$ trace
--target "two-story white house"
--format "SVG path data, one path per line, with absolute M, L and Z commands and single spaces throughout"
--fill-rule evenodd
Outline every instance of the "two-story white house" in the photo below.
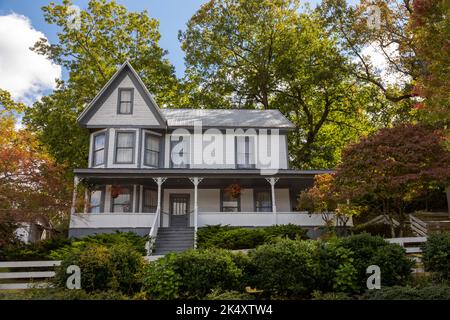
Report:
M 156 239 L 154 253 L 182 250 L 193 245 L 197 227 L 216 224 L 253 227 L 292 223 L 310 229 L 324 224 L 321 216 L 296 211 L 298 193 L 312 184 L 314 175 L 328 171 L 305 171 L 289 169 L 289 162 L 287 133 L 296 127 L 277 110 L 213 109 L 167 109 L 159 107 L 131 65 L 126 61 L 78 118 L 79 124 L 90 132 L 89 160 L 87 168 L 75 169 L 75 185 L 82 181 L 91 187 L 86 193 L 86 204 L 84 212 L 75 212 L 75 193 L 70 223 L 69 235 L 75 237 L 99 233 L 119 231 L 132 231 L 142 235 L 149 235 Z

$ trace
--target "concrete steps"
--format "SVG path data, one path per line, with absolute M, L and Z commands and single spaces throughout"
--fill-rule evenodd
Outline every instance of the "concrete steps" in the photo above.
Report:
M 153 255 L 163 255 L 172 252 L 182 252 L 189 249 L 193 248 L 194 244 L 194 227 L 170 226 L 172 227 L 159 228 L 156 239 L 154 248 Z

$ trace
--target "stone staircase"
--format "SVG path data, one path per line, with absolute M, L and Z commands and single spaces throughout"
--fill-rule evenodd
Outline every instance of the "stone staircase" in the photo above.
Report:
M 186 250 L 190 249 L 194 247 L 194 227 L 171 226 L 173 227 L 159 227 L 152 255 L 162 255 L 167 254 L 171 252 L 182 252 Z

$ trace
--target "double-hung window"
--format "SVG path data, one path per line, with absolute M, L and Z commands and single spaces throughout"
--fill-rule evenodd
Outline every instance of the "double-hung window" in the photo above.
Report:
M 145 133 L 144 154 L 144 165 L 154 167 L 158 167 L 159 165 L 160 140 L 160 137 L 149 133 Z
M 93 166 L 103 165 L 105 162 L 105 153 L 106 133 L 104 132 L 96 134 L 95 134 L 93 138 Z
M 115 163 L 121 164 L 127 164 L 134 163 L 135 145 L 135 132 L 120 132 L 120 131 L 116 133 L 116 142 L 115 159 Z
M 143 193 L 143 200 L 142 204 L 143 206 L 142 211 L 145 213 L 151 213 L 156 212 L 157 204 L 157 191 L 152 189 L 144 188 Z
M 115 190 L 114 194 L 111 195 L 111 206 L 112 212 L 132 212 L 132 187 L 128 186 L 120 186 L 118 187 L 114 187 L 118 190 Z
M 132 114 L 133 106 L 133 89 L 131 88 L 119 88 L 118 107 L 118 114 Z
M 255 147 L 255 138 L 250 136 L 237 136 L 236 139 L 236 162 L 237 168 L 255 168 L 255 161 L 254 157 L 255 153 L 254 149 Z
M 240 210 L 240 196 L 235 196 L 226 190 L 222 189 L 221 192 L 222 192 L 221 199 L 222 202 L 221 205 L 222 212 L 239 212 Z
M 99 189 L 95 190 L 91 190 L 89 196 L 89 212 L 92 213 L 99 213 L 103 212 L 104 200 L 104 190 L 102 189 Z
M 255 190 L 254 197 L 255 195 L 255 211 L 258 212 L 271 212 L 272 210 L 272 202 L 271 191 L 267 190 Z

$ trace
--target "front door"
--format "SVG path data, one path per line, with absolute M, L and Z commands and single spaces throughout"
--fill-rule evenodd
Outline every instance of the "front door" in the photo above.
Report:
M 170 226 L 181 227 L 187 227 L 189 224 L 189 194 L 170 194 Z

